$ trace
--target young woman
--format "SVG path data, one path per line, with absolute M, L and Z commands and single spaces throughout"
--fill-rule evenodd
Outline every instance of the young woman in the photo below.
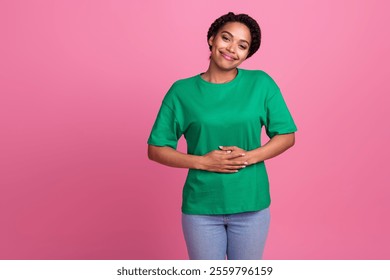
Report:
M 270 201 L 268 178 L 264 161 L 280 154 L 294 145 L 295 138 L 294 133 L 297 129 L 278 87 L 272 78 L 262 70 L 245 70 L 237 67 L 245 60 L 251 56 L 260 48 L 261 32 L 258 23 L 246 14 L 235 14 L 231 12 L 215 20 L 210 27 L 207 35 L 208 43 L 211 52 L 209 65 L 207 71 L 189 78 L 178 80 L 171 87 L 165 96 L 148 140 L 148 155 L 150 159 L 165 165 L 189 169 L 183 190 L 182 211 L 182 227 L 190 259 L 261 259 L 268 231 L 270 219 L 269 207 Z M 187 154 L 176 151 L 177 141 L 184 133 L 187 143 Z M 266 132 L 270 139 L 265 145 L 261 145 L 260 136 L 262 126 L 265 126 Z

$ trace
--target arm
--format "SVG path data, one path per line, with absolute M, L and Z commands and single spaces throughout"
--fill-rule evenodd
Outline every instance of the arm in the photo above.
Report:
M 225 151 L 214 150 L 205 155 L 201 156 L 186 154 L 180 152 L 168 146 L 159 147 L 159 146 L 148 145 L 148 155 L 149 159 L 168 166 L 182 168 L 198 169 L 215 172 L 230 173 L 236 172 L 247 165 L 242 153 L 232 153 Z
M 291 147 L 295 144 L 295 133 L 290 133 L 288 134 L 284 134 L 276 135 L 269 140 L 264 146 L 260 147 L 247 153 L 250 153 L 249 157 L 256 163 L 272 158 L 282 153 Z
M 276 135 L 269 140 L 266 144 L 256 149 L 249 151 L 242 150 L 241 148 L 235 146 L 225 147 L 219 147 L 225 151 L 230 150 L 234 153 L 236 152 L 245 153 L 244 157 L 248 163 L 248 165 L 254 164 L 274 157 L 282 153 L 291 147 L 295 144 L 295 133 L 291 133 L 285 134 Z
M 200 156 L 191 155 L 182 153 L 170 147 L 166 146 L 158 146 L 148 145 L 148 157 L 149 159 L 168 166 L 181 168 L 200 169 Z

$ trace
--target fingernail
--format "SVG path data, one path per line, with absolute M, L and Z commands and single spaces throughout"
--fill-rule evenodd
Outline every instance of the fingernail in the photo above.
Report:
M 247 163 L 249 162 L 244 162 L 245 165 L 249 164 Z
M 228 149 L 227 153 L 231 153 L 230 149 L 229 151 Z
M 243 153 L 240 155 L 245 156 L 245 154 Z
M 220 149 L 224 148 L 222 147 L 224 146 L 219 146 Z

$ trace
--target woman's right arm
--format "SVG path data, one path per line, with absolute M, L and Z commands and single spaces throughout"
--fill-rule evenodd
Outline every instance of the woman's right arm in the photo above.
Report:
M 214 172 L 233 173 L 245 167 L 247 163 L 241 158 L 245 154 L 237 153 L 228 153 L 225 151 L 215 150 L 205 155 L 201 156 L 186 154 L 180 152 L 168 146 L 161 146 L 148 145 L 148 155 L 149 159 L 168 166 L 182 168 L 196 169 Z

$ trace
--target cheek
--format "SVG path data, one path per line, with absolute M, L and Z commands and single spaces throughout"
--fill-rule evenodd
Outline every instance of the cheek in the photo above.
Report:
M 216 47 L 217 48 L 225 47 L 225 46 L 229 44 L 220 38 L 219 38 L 215 40 L 214 44 Z
M 241 50 L 240 53 L 240 59 L 241 57 L 244 61 L 249 53 L 249 51 L 247 50 Z

